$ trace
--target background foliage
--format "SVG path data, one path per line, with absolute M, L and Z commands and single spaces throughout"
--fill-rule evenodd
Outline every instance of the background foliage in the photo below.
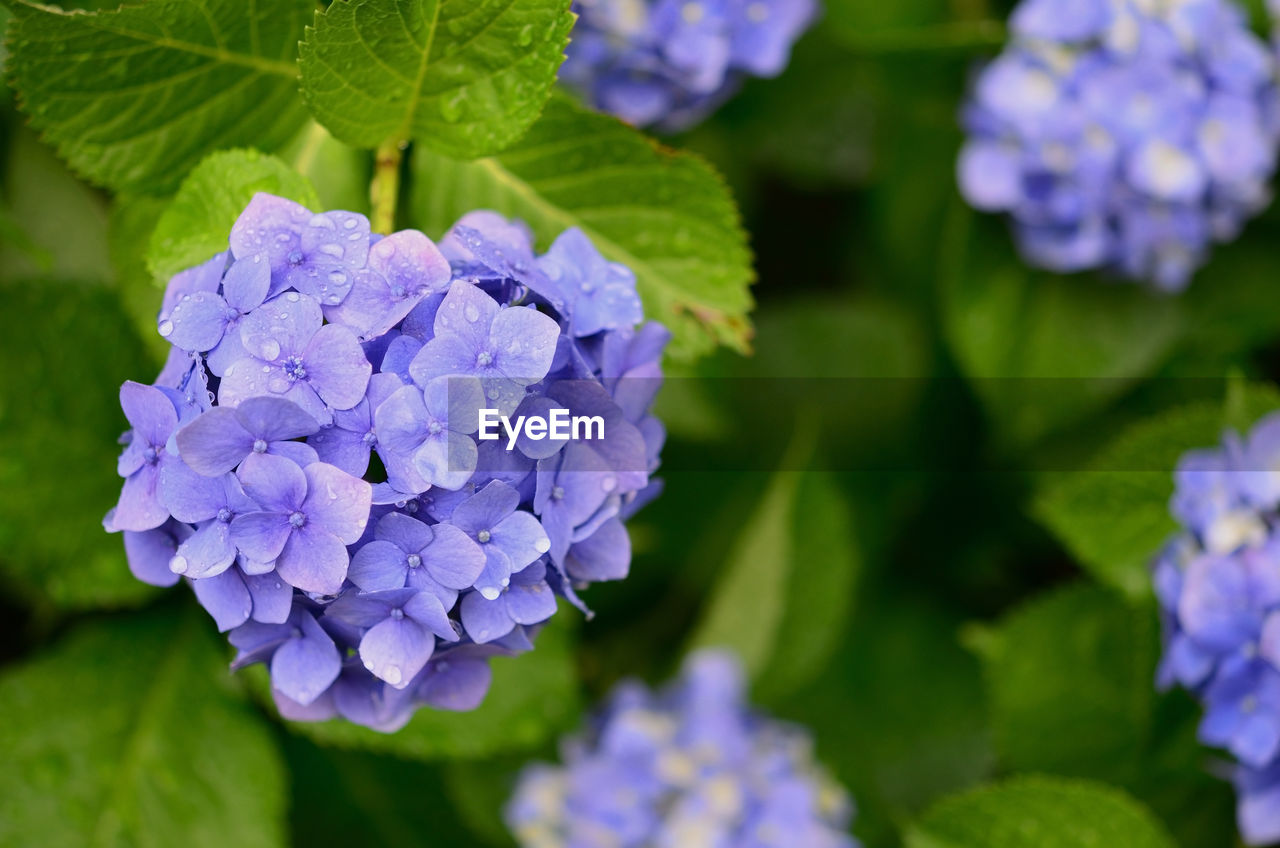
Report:
M 760 706 L 812 728 L 819 755 L 859 799 L 855 832 L 867 845 L 942 848 L 1108 845 L 1217 848 L 1235 841 L 1231 792 L 1194 738 L 1195 706 L 1151 689 L 1159 644 L 1146 560 L 1173 526 L 1166 511 L 1175 457 L 1280 405 L 1280 315 L 1271 292 L 1280 211 L 1267 212 L 1174 299 L 1092 275 L 1060 279 L 1022 266 L 1001 223 L 969 213 L 955 193 L 956 113 L 970 68 L 1000 45 L 1007 4 L 982 0 L 832 1 L 779 80 L 753 80 L 708 123 L 662 146 L 551 91 L 551 75 L 571 24 L 567 1 L 349 0 L 320 13 L 306 1 L 154 0 L 121 8 L 88 0 L 57 7 L 5 0 L 7 90 L 0 94 L 0 460 L 0 845 L 123 844 L 509 844 L 497 813 L 522 762 L 554 755 L 554 740 L 621 676 L 667 677 L 688 645 L 729 643 L 744 654 Z M 117 385 L 159 368 L 154 316 L 165 276 L 210 254 L 254 190 L 367 213 L 374 162 L 407 146 L 395 222 L 437 236 L 466 209 L 489 206 L 527 220 L 543 248 L 565 226 L 582 226 L 610 256 L 635 268 L 648 312 L 677 331 L 662 413 L 669 426 L 665 494 L 632 522 L 635 559 L 629 580 L 592 590 L 593 621 L 565 609 L 531 656 L 497 662 L 490 700 L 474 715 L 421 714 L 395 737 L 341 725 L 284 725 L 264 703 L 261 678 L 225 674 L 226 652 L 184 587 L 161 593 L 131 579 L 119 540 L 99 528 L 116 490 Z

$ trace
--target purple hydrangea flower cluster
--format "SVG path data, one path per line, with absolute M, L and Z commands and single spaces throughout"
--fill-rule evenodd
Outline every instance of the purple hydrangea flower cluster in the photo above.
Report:
M 1230 0 L 1187 0 L 1175 3 L 1140 3 L 1117 0 L 1023 0 L 1011 17 L 1012 44 L 980 74 L 963 120 L 970 137 L 959 156 L 958 175 L 962 194 L 977 209 L 1010 213 L 1022 252 L 1030 263 L 1061 273 L 1101 268 L 1169 290 L 1181 290 L 1206 259 L 1212 243 L 1235 239 L 1245 221 L 1269 202 L 1268 181 L 1274 171 L 1280 134 L 1276 61 L 1266 43 L 1249 31 L 1244 13 Z
M 486 211 L 465 215 L 438 245 L 414 230 L 374 236 L 365 217 L 347 212 L 314 213 L 286 199 L 258 193 L 231 229 L 228 251 L 172 277 L 158 319 L 158 332 L 174 346 L 155 385 L 126 382 L 119 396 L 130 427 L 117 468 L 125 483 L 118 504 L 103 522 L 109 531 L 122 531 L 130 568 L 139 579 L 165 587 L 184 579 L 239 652 L 232 668 L 266 662 L 281 714 L 305 721 L 337 716 L 387 732 L 403 725 L 419 705 L 463 711 L 478 706 L 489 686 L 488 657 L 525 651 L 562 596 L 585 609 L 575 590 L 593 582 L 623 578 L 631 562 L 624 520 L 658 491 L 652 479 L 665 431 L 648 410 L 662 378 L 660 361 L 669 333 L 644 319 L 632 272 L 600 255 L 582 231 L 567 230 L 539 257 L 526 226 Z M 484 407 L 512 417 L 558 411 L 600 417 L 605 427 L 572 439 L 478 440 L 479 414 Z
M 811 740 L 805 730 L 768 719 L 747 709 L 742 668 L 731 655 L 707 650 L 688 657 L 679 681 L 657 693 L 634 681 L 620 685 L 586 731 L 565 741 L 562 747 L 563 766 L 537 764 L 526 767 L 505 812 L 508 823 L 521 846 L 617 846 L 621 848 L 703 846 L 730 848 L 857 848 L 859 843 L 847 832 L 853 816 L 853 803 L 814 761 Z
M 560 76 L 592 105 L 637 126 L 655 126 L 666 131 L 678 131 L 698 122 L 734 93 L 746 76 L 773 77 L 781 73 L 788 63 L 791 47 L 817 16 L 817 0 L 576 0 L 572 7 L 579 16 Z
M 1168 543 L 1155 564 L 1154 581 L 1164 618 L 1165 648 L 1159 671 L 1159 683 L 1164 688 L 1179 684 L 1195 692 L 1207 708 L 1198 733 L 1204 743 L 1228 749 L 1237 759 L 1238 818 L 1241 832 L 1250 845 L 1280 842 L 1280 413 L 1274 413 L 1258 422 L 1245 439 L 1229 432 L 1220 448 L 1188 452 L 1179 463 L 1171 511 L 1185 529 Z

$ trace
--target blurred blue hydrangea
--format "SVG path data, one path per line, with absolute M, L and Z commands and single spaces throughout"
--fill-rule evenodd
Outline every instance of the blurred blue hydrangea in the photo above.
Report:
M 1174 3 L 1141 3 L 1124 0 L 1023 0 L 1011 18 L 1012 43 L 979 76 L 962 120 L 970 137 L 959 156 L 958 177 L 963 195 L 978 210 L 1010 212 L 1022 252 L 1030 263 L 1059 273 L 1101 268 L 1169 290 L 1181 290 L 1206 259 L 1212 243 L 1234 240 L 1246 220 L 1270 202 L 1268 181 L 1274 171 L 1280 126 L 1275 58 L 1265 42 L 1249 31 L 1244 13 L 1229 0 L 1184 0 Z
M 679 680 L 657 694 L 636 682 L 622 683 L 584 733 L 567 739 L 562 746 L 563 766 L 536 764 L 526 768 L 506 809 L 507 822 L 523 848 L 616 846 L 620 848 L 710 846 L 725 848 L 855 848 L 859 845 L 848 832 L 853 814 L 852 800 L 814 761 L 810 737 L 803 729 L 774 721 L 748 710 L 740 665 L 729 654 L 705 651 L 689 657 Z
M 1204 743 L 1228 749 L 1240 763 L 1236 780 L 1239 796 L 1238 816 L 1241 832 L 1250 844 L 1270 844 L 1280 840 L 1280 412 L 1261 420 L 1244 439 L 1229 432 L 1220 448 L 1188 452 L 1179 463 L 1171 511 L 1185 529 L 1168 543 L 1156 562 L 1153 579 L 1164 617 L 1165 648 L 1159 671 L 1159 684 L 1165 688 L 1179 684 L 1197 693 L 1207 708 L 1198 734 Z
M 733 94 L 746 76 L 773 77 L 781 73 L 789 61 L 791 47 L 817 16 L 817 0 L 574 0 L 573 9 L 579 16 L 560 77 L 595 107 L 637 126 L 655 126 L 665 131 L 676 131 L 694 125 Z
M 158 332 L 174 346 L 155 385 L 126 382 L 119 397 L 130 427 L 118 465 L 124 490 L 104 526 L 122 532 L 130 566 L 137 578 L 164 587 L 184 579 L 239 652 L 232 667 L 267 662 L 281 714 L 304 721 L 339 716 L 380 730 L 395 730 L 421 705 L 464 711 L 481 703 L 489 684 L 488 656 L 527 651 L 538 628 L 556 612 L 558 595 L 582 607 L 575 590 L 597 581 L 626 577 L 631 551 L 623 521 L 659 490 L 653 473 L 665 431 L 648 410 L 662 380 L 661 357 L 669 335 L 659 324 L 644 324 L 632 272 L 602 257 L 583 233 L 569 229 L 540 257 L 525 226 L 486 211 L 465 215 L 438 246 L 417 230 L 374 236 L 364 216 L 345 212 L 314 213 L 282 197 L 256 195 L 231 229 L 228 251 L 172 277 L 158 319 Z M 514 442 L 477 438 L 482 407 L 510 416 L 589 415 L 605 422 L 590 438 L 554 439 L 527 431 Z

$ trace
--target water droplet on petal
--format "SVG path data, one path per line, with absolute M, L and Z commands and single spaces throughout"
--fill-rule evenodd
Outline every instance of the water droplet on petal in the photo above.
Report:
M 480 587 L 478 591 L 480 592 L 481 596 L 487 600 L 494 600 L 498 598 L 500 594 L 500 590 L 496 587 L 487 586 L 485 587 Z
M 535 541 L 534 546 L 535 550 L 541 553 L 545 553 L 549 551 L 550 547 L 550 542 L 548 537 L 544 536 Z
M 189 568 L 189 564 L 186 558 L 180 555 L 175 555 L 170 559 L 169 566 L 171 572 L 177 574 L 185 574 Z
M 278 342 L 273 339 L 267 339 L 262 343 L 261 352 L 264 359 L 271 360 L 275 360 L 280 354 L 280 346 Z
M 171 320 L 165 320 L 160 323 L 158 327 L 159 334 L 163 337 L 168 337 L 174 332 L 174 326 Z
M 479 310 L 472 304 L 467 304 L 464 309 L 464 315 L 467 321 L 473 323 L 479 319 Z
M 402 675 L 400 669 L 393 665 L 389 665 L 384 669 L 383 678 L 386 682 L 394 686 L 399 684 L 402 679 Z
M 290 291 L 286 295 L 286 299 L 290 302 L 298 302 L 300 299 L 299 293 Z M 286 317 L 286 313 L 281 313 L 280 317 L 282 318 Z

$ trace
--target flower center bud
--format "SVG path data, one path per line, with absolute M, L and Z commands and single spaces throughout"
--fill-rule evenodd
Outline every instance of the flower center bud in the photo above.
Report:
M 481 544 L 488 543 L 491 539 L 491 532 L 487 529 L 481 529 L 477 535 L 477 539 Z
M 376 445 L 377 441 L 376 435 L 372 429 L 362 436 L 362 441 L 364 445 L 370 448 L 374 447 Z
M 306 517 L 301 511 L 294 511 L 289 517 L 289 523 L 295 528 L 302 528 L 306 522 Z
M 421 564 L 421 557 L 417 553 L 408 555 L 406 562 L 409 568 L 418 568 Z
M 478 366 L 489 366 L 493 360 L 493 354 L 487 351 L 479 353 L 476 361 Z
M 393 298 L 398 300 L 404 298 L 406 294 L 406 291 L 403 285 L 395 285 L 390 288 L 390 293 Z
M 254 453 L 262 454 L 266 452 L 268 448 L 268 443 L 262 439 L 256 439 L 252 445 L 252 449 Z
M 303 255 L 301 251 L 297 249 L 293 249 L 288 255 L 287 259 L 290 264 L 296 266 L 301 264 L 303 260 Z
M 234 515 L 231 509 L 227 507 L 222 507 L 217 514 L 217 520 L 222 523 L 228 523 L 233 519 Z
M 432 435 L 436 435 L 440 433 L 443 428 L 441 424 L 437 420 L 432 420 L 428 426 L 428 432 Z
M 556 500 L 560 500 L 564 498 L 565 492 L 563 487 L 559 486 L 555 486 L 552 490 L 551 497 Z
M 285 361 L 284 366 L 285 374 L 290 381 L 297 381 L 305 378 L 307 373 L 300 356 L 291 356 Z
M 397 608 L 390 611 L 390 617 L 395 620 L 403 619 L 404 613 L 402 609 Z
M 149 464 L 155 464 L 158 460 L 158 450 L 153 446 L 148 446 L 143 452 L 144 459 Z

